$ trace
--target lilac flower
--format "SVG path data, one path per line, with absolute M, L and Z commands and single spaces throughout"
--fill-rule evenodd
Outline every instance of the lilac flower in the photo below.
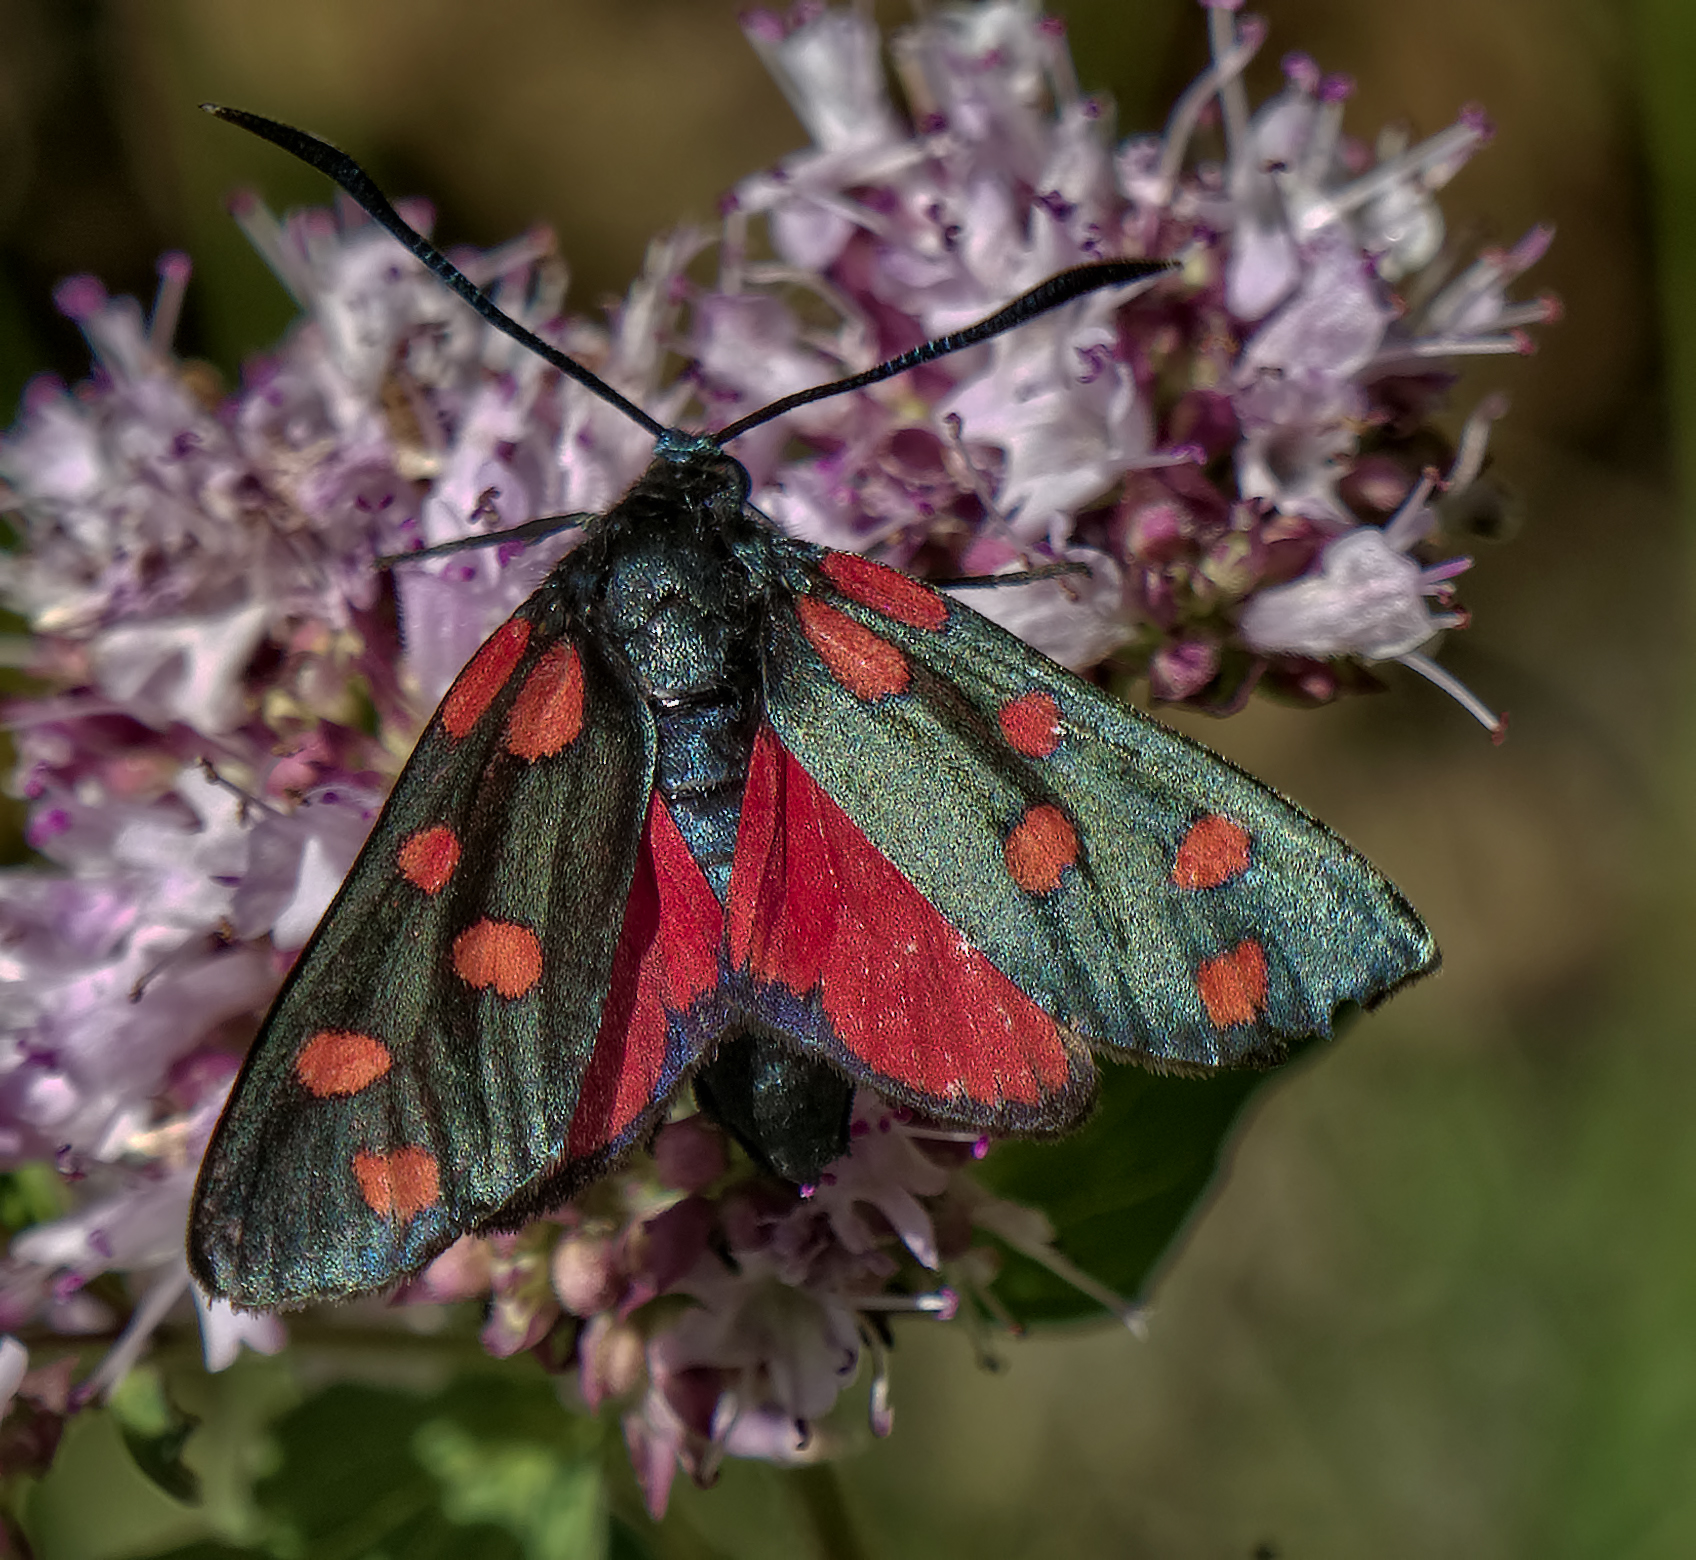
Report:
M 1526 350 L 1525 325 L 1554 316 L 1553 302 L 1510 303 L 1505 288 L 1548 244 L 1540 228 L 1507 253 L 1489 253 L 1446 285 L 1426 279 L 1453 264 L 1434 194 L 1489 137 L 1475 110 L 1418 146 L 1387 133 L 1372 154 L 1341 133 L 1349 83 L 1291 55 L 1283 94 L 1251 111 L 1241 79 L 1266 30 L 1221 4 L 1207 11 L 1215 62 L 1174 110 L 1164 134 L 1111 147 L 1105 106 L 1079 95 L 1057 26 L 1012 1 L 949 9 L 898 39 L 895 54 L 919 130 L 902 135 L 869 58 L 872 27 L 861 15 L 800 7 L 789 20 L 758 11 L 744 24 L 815 137 L 815 146 L 738 188 L 721 293 L 776 279 L 804 279 L 841 313 L 834 351 L 844 368 L 965 322 L 1054 269 L 1102 254 L 1180 254 L 1186 287 L 1162 288 L 1123 306 L 1106 297 L 995 341 L 932 402 L 960 431 L 928 464 L 888 459 L 919 430 L 895 400 L 834 414 L 834 442 L 813 459 L 755 466 L 758 503 L 798 533 L 839 545 L 883 546 L 899 561 L 952 573 L 1009 560 L 1075 559 L 1091 566 L 1090 611 L 1078 613 L 1064 591 L 981 593 L 973 603 L 1072 665 L 1091 665 L 1117 644 L 1162 698 L 1228 708 L 1261 676 L 1309 696 L 1333 696 L 1344 683 L 1315 662 L 1384 658 L 1372 632 L 1305 643 L 1245 628 L 1257 594 L 1311 570 L 1347 591 L 1322 557 L 1327 544 L 1363 522 L 1342 496 L 1362 462 L 1412 443 L 1405 406 L 1428 404 L 1430 369 L 1452 357 Z M 728 372 L 708 342 L 697 349 L 702 372 L 731 413 L 781 394 L 799 369 Z M 742 229 L 762 214 L 783 263 L 761 269 L 738 264 Z M 1206 110 L 1216 106 L 1225 141 L 1220 162 L 1194 156 Z M 1191 481 L 1199 463 L 1229 453 L 1233 482 Z M 1162 503 L 1181 513 L 1152 547 L 1147 522 Z M 1495 717 L 1446 677 L 1441 679 L 1488 725 Z M 1432 665 L 1411 645 L 1394 653 L 1421 671 Z M 766 301 L 766 333 L 784 339 Z
M 8 1335 L 0 1338 L 0 1419 L 3 1419 L 28 1370 L 29 1350 L 15 1338 Z
M 1322 657 L 1354 654 L 1368 660 L 1395 659 L 1419 672 L 1456 699 L 1498 738 L 1505 733 L 1505 722 L 1418 649 L 1444 630 L 1464 626 L 1466 616 L 1457 612 L 1431 613 L 1427 600 L 1450 601 L 1450 581 L 1471 566 L 1471 559 L 1455 558 L 1424 569 L 1406 553 L 1435 523 L 1427 502 L 1437 482 L 1429 472 L 1384 527 L 1358 526 L 1333 538 L 1320 550 L 1316 571 L 1283 585 L 1266 587 L 1247 603 L 1238 622 L 1245 642 L 1258 649 Z
M 435 661 L 437 639 L 410 665 L 372 608 L 380 587 L 370 561 L 439 525 L 486 524 L 480 493 L 499 488 L 525 509 L 557 500 L 558 388 L 526 357 L 509 364 L 481 326 L 466 327 L 416 265 L 364 224 L 345 230 L 310 212 L 282 225 L 245 200 L 242 222 L 310 314 L 274 359 L 251 366 L 242 392 L 220 404 L 168 348 L 188 265 L 168 256 L 151 320 L 86 280 L 65 284 L 58 300 L 90 338 L 101 372 L 75 393 L 38 381 L 0 455 L 26 549 L 0 560 L 0 587 L 37 630 L 35 671 L 65 691 L 10 710 L 32 844 L 49 865 L 0 877 L 7 996 L 0 1028 L 0 1154 L 53 1160 L 77 1180 L 78 1211 L 14 1240 L 0 1287 L 8 1326 L 39 1318 L 71 1333 L 108 1324 L 77 1309 L 80 1288 L 101 1271 L 134 1273 L 142 1298 L 122 1342 L 89 1383 L 111 1386 L 159 1319 L 190 1292 L 181 1239 L 199 1157 L 234 1074 L 236 1056 L 355 856 L 421 713 L 408 685 L 444 685 L 457 666 Z M 210 1365 L 226 1364 L 241 1343 L 275 1349 L 281 1328 L 196 1295 Z M 464 580 L 469 608 L 444 613 L 461 658 L 523 591 L 513 577 Z M 511 276 L 551 298 L 537 243 L 486 260 L 485 280 Z M 400 411 L 379 396 L 382 366 L 399 361 Z M 356 727 L 359 696 L 373 700 L 382 725 L 373 739 Z M 421 472 L 441 473 L 420 497 Z
M 17 1479 L 40 1475 L 49 1470 L 68 1416 L 75 1406 L 72 1384 L 73 1361 L 69 1356 L 30 1369 L 30 1353 L 18 1339 L 8 1336 L 0 1340 L 0 1478 Z
M 640 1214 L 619 1234 L 568 1233 L 554 1249 L 554 1282 L 563 1303 L 588 1322 L 579 1345 L 582 1393 L 591 1406 L 625 1397 L 624 1433 L 653 1513 L 660 1516 L 677 1468 L 706 1483 L 725 1454 L 795 1463 L 822 1455 L 833 1439 L 817 1425 L 856 1376 L 865 1350 L 874 1352 L 881 1382 L 884 1356 L 866 1316 L 894 1311 L 951 1315 L 953 1295 L 929 1285 L 912 1292 L 891 1286 L 899 1274 L 933 1272 L 942 1264 L 932 1215 L 968 1193 L 955 1186 L 958 1174 L 926 1149 L 932 1134 L 910 1125 L 864 1092 L 856 1102 L 850 1153 L 826 1170 L 819 1187 L 802 1193 L 739 1176 L 715 1199 L 692 1194 L 659 1212 Z M 671 1123 L 662 1132 L 655 1166 L 677 1157 L 665 1140 L 686 1133 L 697 1146 L 713 1140 L 720 1163 L 726 1163 L 721 1136 L 701 1117 Z M 887 1433 L 886 1391 L 874 1385 L 873 1429 Z M 939 1134 L 944 1157 L 971 1162 Z M 687 1299 L 691 1305 L 655 1304 L 662 1296 Z
M 1430 640 L 1465 625 L 1433 495 L 1461 495 L 1479 476 L 1498 397 L 1476 407 L 1441 478 L 1424 470 L 1446 366 L 1459 357 L 1518 352 L 1555 305 L 1508 295 L 1550 241 L 1544 228 L 1466 264 L 1448 241 L 1435 195 L 1489 136 L 1476 111 L 1420 144 L 1386 133 L 1369 149 L 1342 133 L 1349 83 L 1290 55 L 1282 93 L 1252 108 L 1242 77 L 1266 30 L 1224 2 L 1206 7 L 1214 57 L 1157 134 L 1114 144 L 1110 106 L 1079 91 L 1060 26 L 1019 0 L 938 8 L 892 41 L 904 107 L 887 93 L 877 34 L 861 8 L 750 12 L 743 26 L 800 116 L 812 145 L 737 185 L 718 233 L 663 238 L 610 323 L 563 316 L 563 276 L 544 234 L 457 260 L 498 302 L 669 424 L 707 427 L 981 317 L 1057 269 L 1106 256 L 1172 256 L 1180 270 L 1127 302 L 1105 293 L 868 392 L 817 403 L 738 442 L 758 507 L 792 533 L 947 579 L 1071 563 L 1087 571 L 970 595 L 971 603 L 1072 667 L 1114 660 L 1160 698 L 1224 712 L 1263 681 L 1314 703 L 1368 682 L 1353 665 L 1395 659 L 1441 684 L 1488 726 L 1500 722 L 1426 654 Z M 170 350 L 190 267 L 167 255 L 151 312 L 77 277 L 56 294 L 96 359 L 86 384 L 34 383 L 0 457 L 18 549 L 0 554 L 0 595 L 33 629 L 28 665 L 45 690 L 6 709 L 38 865 L 0 875 L 0 1162 L 51 1161 L 70 1188 L 70 1212 L 19 1234 L 0 1266 L 0 1329 L 122 1334 L 76 1389 L 81 1401 L 114 1385 L 170 1313 L 196 1311 L 210 1369 L 283 1344 L 282 1326 L 194 1292 L 180 1251 L 198 1161 L 247 1041 L 352 861 L 430 706 L 574 536 L 531 548 L 487 547 L 385 573 L 375 559 L 549 515 L 605 511 L 650 458 L 645 433 L 477 319 L 384 234 L 355 216 L 310 210 L 279 219 L 244 196 L 234 216 L 301 308 L 299 324 L 228 393 Z M 458 1241 L 395 1301 L 481 1300 L 487 1350 L 568 1359 L 586 1405 L 616 1410 L 651 1510 L 661 1512 L 677 1470 L 706 1482 L 727 1454 L 801 1461 L 836 1445 L 829 1414 L 864 1368 L 873 1431 L 893 1423 L 883 1315 L 998 1318 L 996 1242 L 1045 1264 L 1134 1328 L 1141 1312 L 1066 1262 L 1042 1214 L 989 1197 L 970 1172 L 986 1148 L 860 1096 L 849 1151 L 803 1196 L 762 1176 L 701 1117 L 673 1119 L 645 1158 L 516 1235 Z M 122 1272 L 134 1301 L 121 1318 L 86 1287 Z M 18 1389 L 21 1344 L 0 1342 L 0 1397 Z M 716 242 L 717 280 L 691 280 Z

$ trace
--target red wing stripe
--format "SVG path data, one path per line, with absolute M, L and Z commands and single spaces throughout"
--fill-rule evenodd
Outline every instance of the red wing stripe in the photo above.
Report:
M 869 702 L 905 693 L 911 683 L 911 670 L 901 649 L 835 607 L 805 595 L 796 600 L 795 609 L 804 634 L 836 682 L 858 699 Z
M 904 574 L 858 554 L 833 551 L 822 560 L 821 571 L 849 598 L 875 611 L 915 628 L 936 633 L 945 628 L 950 618 L 947 602 L 930 588 Z
M 729 897 L 729 949 L 733 966 L 801 995 L 816 991 L 838 1039 L 866 1068 L 915 1092 L 994 1108 L 1008 1102 L 1035 1106 L 1073 1081 L 1069 1049 L 1055 1022 L 962 937 L 871 843 L 766 727 L 754 746 Z
M 442 727 L 453 739 L 465 738 L 498 695 L 522 658 L 531 633 L 531 623 L 516 615 L 495 631 L 461 672 L 441 704 L 439 714 Z
M 583 1081 L 567 1144 L 567 1158 L 587 1157 L 612 1142 L 657 1101 L 667 1057 L 667 1013 L 683 1011 L 716 987 L 723 912 L 660 797 L 652 796 L 600 1027 Z

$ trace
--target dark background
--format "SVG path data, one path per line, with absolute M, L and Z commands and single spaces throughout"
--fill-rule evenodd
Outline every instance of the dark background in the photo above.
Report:
M 1696 1062 L 1685 532 L 1673 479 L 1667 382 L 1680 383 L 1696 312 L 1689 239 L 1696 58 L 1681 0 L 1427 0 L 1420 6 L 1275 0 L 1252 96 L 1276 90 L 1278 56 L 1298 48 L 1358 80 L 1347 127 L 1367 140 L 1387 121 L 1434 133 L 1470 101 L 1485 105 L 1499 133 L 1442 197 L 1454 232 L 1505 244 L 1537 220 L 1557 224 L 1556 248 L 1521 289 L 1555 288 L 1568 311 L 1530 359 L 1485 360 L 1460 388 L 1458 410 L 1499 384 L 1515 402 L 1495 441 L 1496 470 L 1517 495 L 1517 536 L 1480 552 L 1464 594 L 1477 619 L 1443 659 L 1513 721 L 1501 749 L 1433 689 L 1397 674 L 1387 695 L 1313 713 L 1258 706 L 1226 724 L 1182 723 L 1294 795 L 1378 861 L 1428 917 L 1447 967 L 1262 1098 L 1218 1196 L 1160 1283 L 1148 1342 L 1106 1328 L 1044 1336 L 1003 1351 L 1008 1370 L 986 1375 L 958 1330 L 906 1328 L 895 1362 L 896 1435 L 843 1465 L 843 1487 L 874 1554 L 1297 1556 L 1689 1555 L 1696 1552 Z M 148 297 L 159 250 L 185 247 L 198 266 L 179 345 L 225 369 L 283 329 L 290 306 L 223 213 L 223 196 L 252 185 L 275 207 L 326 198 L 317 177 L 193 109 L 208 97 L 298 122 L 354 150 L 392 192 L 429 195 L 446 241 L 493 244 L 541 220 L 558 230 L 579 310 L 623 290 L 649 237 L 681 219 L 712 222 L 717 194 L 803 137 L 735 26 L 736 3 L 695 0 L 0 0 L 0 388 L 9 406 L 32 370 L 85 371 L 81 339 L 46 303 L 54 280 L 80 270 Z M 1121 132 L 1153 127 L 1205 57 L 1203 13 L 1183 0 L 1069 0 L 1066 17 L 1083 86 L 1118 98 Z M 114 1440 L 98 1427 L 74 1434 L 34 1513 L 49 1558 L 138 1554 L 203 1530 L 124 1468 Z M 772 1469 L 737 1465 L 714 1493 L 678 1492 L 679 1519 L 739 1557 L 795 1552 L 791 1491 Z M 258 1367 L 225 1380 L 260 1404 L 272 1380 Z

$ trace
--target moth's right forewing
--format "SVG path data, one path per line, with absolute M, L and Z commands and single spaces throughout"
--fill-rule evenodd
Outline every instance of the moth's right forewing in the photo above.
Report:
M 650 798 L 655 746 L 651 716 L 619 665 L 561 611 L 546 587 L 478 651 L 434 715 L 339 895 L 298 960 L 251 1051 L 204 1161 L 190 1226 L 190 1265 L 207 1290 L 245 1307 L 277 1307 L 389 1286 L 550 1175 L 565 1145 L 597 1035 Z

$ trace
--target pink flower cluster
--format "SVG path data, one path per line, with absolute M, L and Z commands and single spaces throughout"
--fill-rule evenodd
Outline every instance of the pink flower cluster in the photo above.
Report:
M 1488 136 L 1476 113 L 1417 146 L 1383 135 L 1372 150 L 1341 133 L 1347 84 L 1292 55 L 1283 92 L 1251 112 L 1241 77 L 1265 30 L 1224 3 L 1208 7 L 1214 62 L 1180 99 L 1163 134 L 1115 143 L 1107 105 L 1078 91 L 1060 26 L 1017 0 L 938 9 L 892 43 L 906 111 L 887 98 L 878 37 L 863 12 L 808 4 L 744 21 L 813 141 L 727 198 L 714 287 L 687 279 L 706 235 L 664 239 L 610 324 L 562 316 L 563 278 L 542 235 L 457 260 L 506 310 L 573 353 L 664 422 L 713 425 L 982 317 L 1055 270 L 1106 256 L 1173 256 L 1182 271 L 1126 304 L 1102 292 L 961 356 L 762 427 L 738 444 L 759 508 L 792 533 L 946 578 L 1066 560 L 1088 571 L 971 599 L 1043 650 L 1080 669 L 1114 654 L 1161 698 L 1232 709 L 1261 681 L 1318 702 L 1360 682 L 1357 663 L 1396 658 L 1447 685 L 1489 726 L 1496 718 L 1421 652 L 1462 618 L 1450 595 L 1466 559 L 1431 553 L 1439 509 L 1478 477 L 1497 398 L 1473 410 L 1442 472 L 1422 465 L 1453 359 L 1526 349 L 1524 327 L 1554 310 L 1506 296 L 1549 235 L 1457 265 L 1434 195 Z M 427 711 L 477 645 L 525 596 L 571 536 L 530 549 L 488 548 L 385 574 L 376 558 L 546 515 L 606 510 L 650 458 L 647 436 L 475 318 L 375 227 L 321 210 L 278 219 L 245 198 L 235 216 L 301 307 L 302 322 L 228 394 L 170 348 L 189 263 L 167 256 L 151 314 L 79 277 L 58 292 L 97 360 L 86 384 L 34 383 L 0 457 L 19 550 L 0 555 L 0 595 L 34 630 L 27 663 L 48 690 L 6 709 L 38 864 L 0 877 L 0 1162 L 56 1164 L 71 1211 L 18 1235 L 0 1266 L 0 1331 L 88 1335 L 121 1322 L 85 1286 L 102 1272 L 129 1274 L 137 1298 L 120 1342 L 66 1402 L 112 1385 L 190 1288 L 181 1236 L 197 1164 L 245 1043 L 350 864 Z M 813 1456 L 827 1443 L 811 1429 L 869 1353 L 874 1425 L 888 1426 L 881 1311 L 995 1312 L 978 1228 L 1067 1272 L 1038 1215 L 993 1201 L 970 1181 L 967 1152 L 862 1097 L 852 1151 L 810 1199 L 759 1178 L 699 1119 L 673 1122 L 646 1160 L 525 1235 L 460 1243 L 399 1298 L 485 1295 L 496 1354 L 566 1338 L 587 1401 L 619 1400 L 633 1456 L 656 1511 L 678 1466 L 704 1479 L 722 1455 Z M 212 1368 L 246 1345 L 280 1348 L 282 1326 L 197 1296 Z M 0 1342 L 0 1390 L 27 1379 L 20 1344 Z
M 679 1467 L 705 1484 L 726 1454 L 792 1463 L 829 1454 L 837 1437 L 816 1425 L 871 1357 L 870 1425 L 880 1435 L 892 1426 L 884 1318 L 901 1313 L 954 1317 L 960 1290 L 984 1298 L 998 1258 L 976 1233 L 1015 1231 L 1015 1245 L 1068 1271 L 1041 1225 L 1026 1231 L 1029 1212 L 987 1196 L 965 1172 L 982 1145 L 924 1126 L 863 1092 L 856 1102 L 851 1151 L 826 1172 L 818 1187 L 800 1190 L 735 1165 L 722 1132 L 698 1114 L 668 1123 L 654 1143 L 651 1166 L 608 1182 L 519 1236 L 463 1240 L 425 1271 L 406 1298 L 440 1300 L 492 1295 L 483 1344 L 500 1357 L 531 1347 L 548 1357 L 563 1338 L 587 1406 L 618 1405 L 630 1454 L 657 1518 Z M 1135 1314 L 1109 1294 L 1108 1304 L 1132 1321 Z
M 1449 608 L 1459 557 L 1427 568 L 1408 554 L 1437 530 L 1433 485 L 1453 500 L 1478 477 L 1499 397 L 1473 413 L 1439 482 L 1422 486 L 1424 455 L 1455 358 L 1529 350 L 1525 325 L 1554 316 L 1552 300 L 1510 303 L 1505 290 L 1548 246 L 1544 228 L 1457 271 L 1434 196 L 1490 133 L 1476 111 L 1418 146 L 1387 133 L 1372 151 L 1341 133 L 1348 83 L 1290 55 L 1284 92 L 1251 113 L 1241 77 L 1266 31 L 1227 3 L 1208 6 L 1214 64 L 1179 100 L 1164 133 L 1113 144 L 1109 107 L 1078 92 L 1059 24 L 1013 1 L 947 9 L 895 40 L 895 62 L 917 125 L 910 129 L 885 98 L 876 35 L 858 14 L 802 5 L 786 20 L 759 11 L 744 22 L 816 144 L 738 188 L 727 225 L 727 280 L 698 315 L 691 347 L 714 409 L 729 417 L 798 384 L 964 324 L 1058 269 L 1101 257 L 1168 256 L 1183 262 L 1182 278 L 1121 306 L 1109 293 L 998 339 L 967 374 L 943 366 L 906 396 L 818 414 L 817 456 L 785 464 L 776 429 L 762 450 L 740 451 L 756 475 L 756 502 L 793 532 L 838 546 L 876 547 L 916 571 L 953 576 L 1060 558 L 1088 565 L 1090 577 L 972 600 L 1062 662 L 1083 668 L 1113 652 L 1162 699 L 1234 709 L 1262 679 L 1312 703 L 1359 684 L 1338 661 L 1399 659 L 1441 683 L 1492 729 L 1497 719 L 1419 650 L 1464 617 Z M 799 282 L 841 314 L 824 357 L 797 315 L 754 287 Z M 740 261 L 747 218 L 763 215 L 776 261 Z M 1217 114 L 1223 159 L 1195 156 L 1204 118 Z

